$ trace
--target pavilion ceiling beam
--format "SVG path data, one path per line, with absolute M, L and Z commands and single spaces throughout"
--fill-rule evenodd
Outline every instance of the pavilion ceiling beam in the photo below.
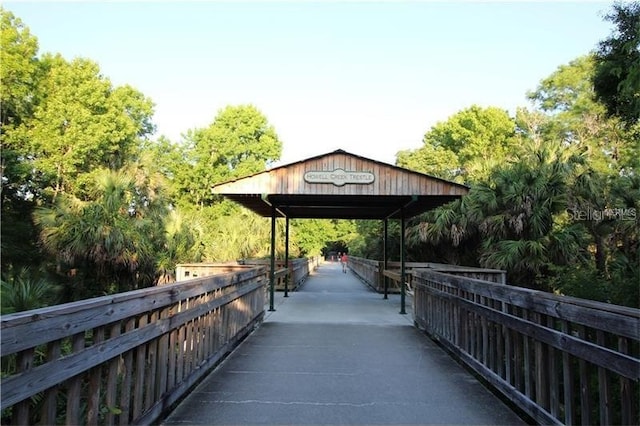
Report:
M 395 210 L 390 214 L 385 217 L 384 219 L 388 219 L 393 217 L 402 212 L 402 218 L 404 218 L 404 210 L 412 204 L 418 201 L 418 196 L 416 195 L 412 195 L 410 200 Z
M 279 209 L 279 206 L 275 206 L 269 199 L 269 195 L 267 194 L 262 194 L 261 197 L 262 201 L 270 207 L 272 208 L 279 214 L 283 217 L 288 217 L 284 212 Z

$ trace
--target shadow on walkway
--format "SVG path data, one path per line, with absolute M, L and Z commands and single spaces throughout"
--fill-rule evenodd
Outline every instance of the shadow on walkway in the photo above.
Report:
M 412 315 L 399 315 L 400 300 L 398 295 L 390 295 L 388 300 L 370 290 L 350 272 L 343 274 L 338 263 L 326 263 L 287 299 L 278 292 L 274 312 L 268 312 L 263 323 L 164 420 L 165 425 L 203 424 L 214 425 L 286 424 L 291 425 L 388 425 L 466 424 L 475 425 L 524 424 L 522 420 L 461 367 L 440 348 L 412 325 Z

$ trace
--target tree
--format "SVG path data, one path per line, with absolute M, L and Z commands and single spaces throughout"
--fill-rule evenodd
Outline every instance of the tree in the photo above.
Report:
M 38 41 L 20 19 L 15 17 L 12 13 L 0 7 L 0 64 L 0 116 L 0 122 L 3 134 L 7 125 L 13 127 L 20 124 L 23 119 L 31 116 L 33 106 L 37 101 L 38 70 L 39 66 L 37 55 L 38 49 Z
M 384 260 L 384 222 L 379 220 L 359 220 L 355 222 L 355 236 L 349 244 L 349 252 L 356 256 L 372 259 Z M 387 259 L 400 260 L 400 225 L 398 220 L 388 220 L 387 237 Z
M 518 160 L 509 162 L 493 170 L 487 180 L 474 185 L 469 194 L 462 199 L 428 213 L 420 223 L 412 225 L 408 230 L 408 243 L 413 246 L 421 242 L 430 245 L 460 252 L 457 257 L 469 261 L 469 254 L 476 258 L 469 263 L 490 268 L 506 269 L 513 284 L 549 290 L 545 280 L 549 273 L 549 264 L 566 264 L 579 258 L 583 253 L 579 248 L 579 236 L 575 228 L 562 226 L 557 221 L 557 217 L 566 213 L 569 200 L 568 187 L 575 159 L 570 149 L 566 149 L 560 144 L 545 143 L 541 145 L 531 142 L 517 151 Z
M 4 275 L 0 283 L 1 293 L 0 299 L 1 303 L 0 314 L 6 314 L 34 309 L 56 304 L 58 302 L 60 289 L 57 285 L 53 284 L 40 272 L 35 272 L 25 267 L 17 271 L 13 271 Z
M 570 178 L 573 172 L 572 165 L 576 160 L 571 154 L 571 150 L 564 149 L 561 145 L 548 143 L 541 147 L 537 147 L 520 161 L 502 169 L 497 170 L 492 174 L 489 187 L 482 185 L 476 195 L 487 200 L 478 204 L 487 206 L 481 214 L 482 218 L 478 225 L 482 235 L 479 261 L 482 266 L 508 270 L 514 283 L 548 290 L 549 265 L 566 264 L 580 259 L 585 254 L 580 249 L 580 234 L 577 229 L 557 223 L 558 217 L 566 214 Z
M 213 184 L 263 171 L 281 155 L 282 146 L 273 127 L 256 107 L 249 105 L 227 106 L 219 111 L 211 125 L 206 128 L 188 130 L 183 145 L 174 144 L 162 138 L 154 149 L 156 161 L 169 182 L 169 191 L 173 204 L 189 217 L 193 225 L 194 238 L 198 246 L 197 254 L 207 261 L 226 261 L 234 259 L 264 256 L 269 253 L 270 225 L 267 221 L 212 194 L 210 189 Z
M 604 106 L 595 100 L 592 81 L 595 65 L 593 56 L 584 56 L 561 66 L 527 95 L 534 103 L 535 110 L 520 108 L 515 115 L 517 145 L 512 147 L 513 157 L 473 184 L 469 195 L 410 222 L 407 231 L 408 252 L 420 254 L 434 260 L 506 269 L 511 283 L 622 304 L 637 305 L 637 282 L 640 277 L 637 213 L 640 207 L 640 183 L 637 178 L 638 140 L 632 130 L 623 126 L 617 117 L 607 117 Z
M 32 171 L 29 190 L 39 197 L 54 199 L 62 192 L 82 196 L 83 186 L 92 180 L 92 171 L 99 168 L 117 169 L 137 156 L 140 140 L 148 135 L 153 129 L 150 119 L 153 112 L 151 101 L 135 90 L 127 86 L 114 88 L 109 81 L 101 75 L 97 64 L 87 59 L 78 58 L 69 63 L 59 55 L 46 55 L 41 60 L 44 74 L 38 90 L 44 95 L 34 110 L 33 117 L 22 122 L 20 126 L 8 133 L 7 144 L 21 153 L 20 160 L 28 164 Z
M 32 221 L 32 211 L 38 206 L 48 206 L 62 193 L 88 201 L 92 200 L 88 191 L 99 169 L 118 169 L 137 159 L 140 152 L 140 142 L 154 130 L 151 122 L 152 102 L 130 86 L 113 87 L 108 79 L 102 76 L 97 65 L 90 60 L 79 58 L 69 62 L 59 55 L 48 54 L 37 58 L 37 40 L 22 23 L 9 12 L 0 9 L 2 16 L 2 65 L 0 69 L 2 80 L 1 104 L 2 184 L 2 270 L 6 272 L 13 267 L 18 268 L 26 264 L 36 265 L 45 260 L 36 246 L 38 231 Z
M 68 194 L 59 195 L 53 207 L 40 207 L 33 216 L 41 231 L 41 242 L 44 248 L 57 259 L 58 270 L 70 279 L 74 287 L 66 290 L 72 291 L 74 299 L 114 293 L 152 285 L 156 277 L 155 255 L 164 244 L 163 220 L 165 213 L 163 200 L 153 198 L 147 188 L 136 185 L 136 178 L 131 173 L 102 169 L 96 176 L 95 182 L 89 189 L 91 201 L 85 201 Z
M 0 179 L 1 183 L 0 200 L 2 221 L 0 243 L 2 258 L 1 266 L 3 273 L 12 274 L 23 267 L 39 264 L 42 260 L 36 246 L 37 232 L 31 220 L 31 214 L 35 204 L 30 187 L 31 168 L 25 159 L 27 154 L 21 146 L 8 143 L 8 134 L 25 121 L 32 117 L 34 108 L 41 96 L 38 86 L 41 75 L 39 62 L 37 57 L 38 41 L 18 17 L 0 7 Z
M 612 253 L 618 252 L 619 241 L 617 229 L 627 223 L 616 220 L 599 220 L 591 215 L 575 213 L 602 212 L 608 209 L 622 208 L 633 209 L 634 205 L 623 200 L 614 188 L 622 186 L 633 188 L 627 181 L 634 179 L 638 163 L 638 152 L 640 141 L 633 129 L 622 125 L 617 116 L 607 116 L 604 105 L 596 100 L 593 78 L 598 65 L 592 55 L 578 58 L 567 65 L 561 66 L 547 78 L 542 81 L 535 92 L 529 93 L 529 97 L 538 103 L 540 108 L 548 116 L 544 138 L 561 140 L 565 145 L 575 147 L 584 153 L 584 163 L 576 169 L 571 184 L 569 208 L 575 223 L 580 223 L 591 236 L 594 270 L 606 279 L 611 277 L 608 271 Z
M 624 129 L 619 120 L 615 118 L 607 119 L 604 105 L 595 101 L 592 77 L 595 70 L 595 62 L 593 56 L 587 55 L 578 58 L 565 65 L 561 65 L 548 77 L 542 80 L 535 91 L 526 94 L 547 117 L 542 129 L 544 139 L 559 140 L 568 145 L 573 145 L 586 152 L 592 167 L 602 173 L 609 174 L 617 174 L 621 167 L 632 166 L 637 160 L 637 156 L 629 148 L 633 143 L 629 131 Z
M 191 167 L 187 160 L 187 148 L 182 144 L 173 142 L 164 136 L 160 136 L 157 140 L 144 140 L 141 147 L 141 158 L 144 158 L 144 163 L 153 168 L 158 175 L 163 177 L 165 194 L 172 205 L 184 210 L 189 210 L 190 206 L 181 194 L 181 186 L 187 182 Z
M 405 168 L 448 180 L 458 180 L 459 174 L 461 169 L 457 155 L 453 152 L 441 146 L 435 146 L 425 141 L 424 145 L 416 150 L 406 150 L 398 152 L 396 158 L 396 165 Z
M 267 118 L 253 105 L 241 105 L 239 106 L 229 106 L 219 111 L 212 124 L 208 128 L 189 130 L 186 136 L 187 147 L 185 151 L 186 162 L 190 167 L 177 177 L 181 195 L 191 204 L 203 207 L 217 199 L 211 193 L 210 188 L 213 184 L 263 171 L 274 161 L 279 160 L 282 150 L 282 144 L 277 135 L 273 126 L 269 124 Z
M 207 258 L 217 261 L 225 261 L 248 258 L 259 258 L 269 256 L 270 252 L 270 219 L 261 217 L 247 209 L 239 206 L 231 206 L 229 201 L 225 201 L 225 208 L 231 211 L 213 216 L 214 221 L 213 232 L 208 240 L 205 251 Z M 282 258 L 285 249 L 281 238 L 277 238 L 276 243 L 276 249 Z M 277 221 L 277 235 L 284 235 L 283 229 L 284 225 L 283 221 Z
M 156 254 L 157 284 L 165 284 L 174 282 L 176 278 L 175 275 L 176 265 L 180 263 L 193 262 L 200 262 L 203 256 L 203 242 L 198 238 L 199 234 L 193 230 L 199 228 L 196 222 L 197 218 L 192 217 L 174 209 L 169 212 L 164 221 L 165 232 L 164 245 L 160 251 Z
M 306 256 L 317 256 L 321 254 L 323 249 L 326 247 L 328 242 L 337 240 L 337 236 L 332 222 L 325 219 L 295 219 L 291 221 L 291 238 L 300 249 L 301 255 Z
M 595 91 L 596 98 L 606 106 L 609 115 L 619 117 L 629 126 L 640 124 L 640 2 L 620 2 L 614 4 L 610 13 L 604 18 L 617 26 L 608 38 L 600 42 L 598 48 L 595 53 L 596 69 L 592 79 Z
M 425 134 L 423 140 L 424 146 L 414 151 L 402 151 L 398 155 L 396 164 L 445 178 L 465 182 L 480 180 L 487 176 L 492 168 L 506 159 L 515 142 L 515 123 L 504 110 L 494 107 L 483 108 L 474 105 L 455 114 L 447 120 L 436 124 Z

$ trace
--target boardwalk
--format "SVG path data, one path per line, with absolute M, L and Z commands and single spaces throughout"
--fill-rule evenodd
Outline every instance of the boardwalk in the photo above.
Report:
M 163 425 L 205 424 L 210 425 L 290 424 L 301 425 L 448 424 L 452 425 L 467 424 L 477 425 L 524 424 L 519 418 L 436 345 L 413 326 L 411 314 L 399 315 L 399 297 L 393 294 L 388 301 L 370 290 L 350 273 L 342 274 L 338 264 L 325 264 L 298 290 L 285 299 L 280 292 L 276 300 L 276 312 L 267 312 L 265 322 L 251 335 L 164 420 Z

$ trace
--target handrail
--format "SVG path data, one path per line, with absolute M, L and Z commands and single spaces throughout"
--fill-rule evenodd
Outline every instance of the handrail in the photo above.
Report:
M 222 274 L 183 281 L 177 283 L 7 315 L 1 317 L 1 348 L 3 375 L 0 385 L 3 423 L 10 418 L 10 424 L 55 424 L 61 421 L 67 424 L 150 424 L 228 353 L 263 318 L 267 269 L 261 265 Z
M 388 292 L 400 293 L 400 262 L 394 261 L 388 261 L 386 271 L 384 268 L 384 262 L 352 256 L 349 260 L 349 268 L 368 285 L 378 292 L 384 292 L 386 280 Z M 412 276 L 411 272 L 415 270 L 428 269 L 476 279 L 480 279 L 503 284 L 506 284 L 506 271 L 503 270 L 452 265 L 430 262 L 405 262 L 405 286 L 408 291 L 412 291 Z
M 319 263 L 319 256 L 314 257 L 290 259 L 287 266 L 282 259 L 275 261 L 276 268 L 275 275 L 275 290 L 285 290 L 285 280 L 288 280 L 287 283 L 288 290 L 292 291 L 299 287 L 313 271 L 317 270 Z M 270 259 L 242 259 L 237 262 L 243 265 L 269 265 Z M 286 275 L 283 271 L 287 271 Z M 192 264 L 196 266 L 197 264 Z
M 215 275 L 162 286 L 1 316 L 2 379 L 0 383 L 3 424 L 150 424 L 158 418 L 262 320 L 268 277 L 266 265 L 243 266 Z M 428 269 L 413 268 L 406 278 L 414 290 L 413 305 L 414 322 L 455 357 L 477 372 L 482 380 L 541 424 L 640 424 L 638 401 L 640 394 L 640 310 L 553 294 L 463 276 L 477 269 L 433 264 Z M 348 266 L 363 279 L 379 284 L 380 277 L 400 281 L 397 271 L 382 269 L 378 261 L 351 257 Z M 298 260 L 295 268 L 280 267 L 275 278 L 307 274 L 317 267 L 318 259 Z
M 451 353 L 478 373 L 484 380 L 541 424 L 639 424 L 638 397 L 640 389 L 640 310 L 499 284 L 427 270 L 414 270 L 414 322 Z

